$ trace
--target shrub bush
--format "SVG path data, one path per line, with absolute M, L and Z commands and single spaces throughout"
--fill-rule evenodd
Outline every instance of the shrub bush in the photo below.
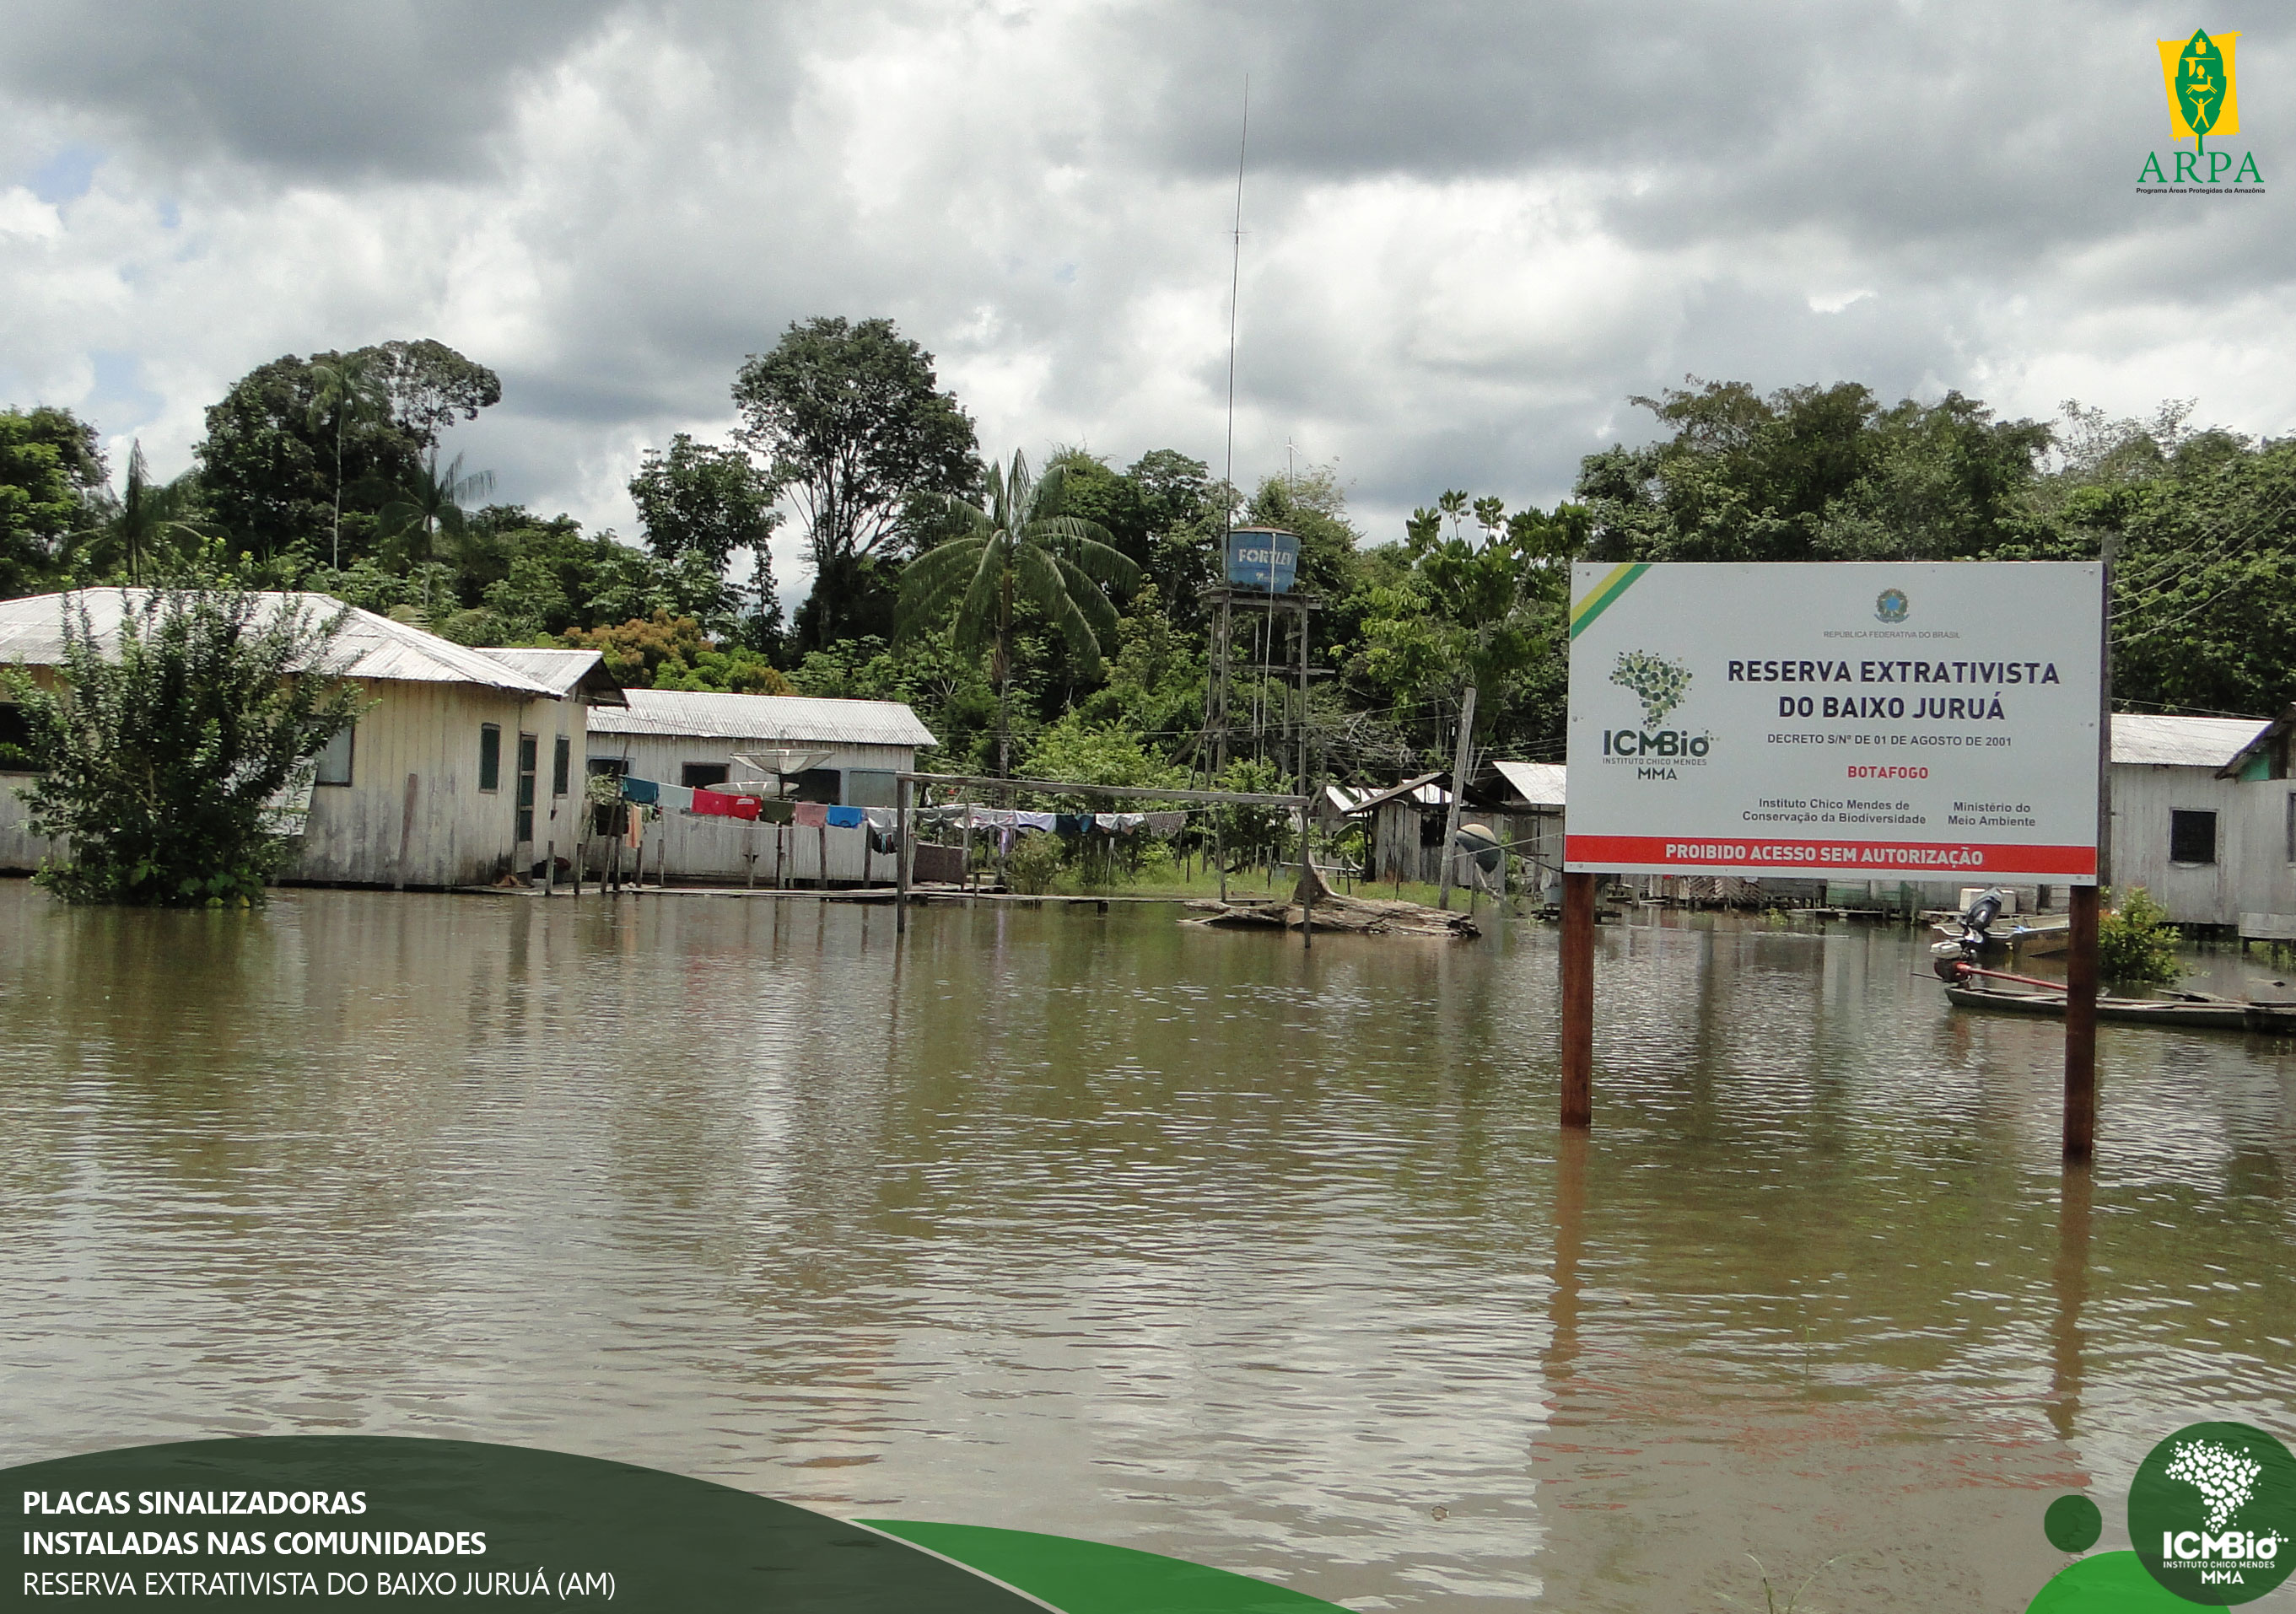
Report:
M 2175 953 L 2181 933 L 2166 922 L 2167 912 L 2142 885 L 2129 889 L 2116 905 L 2103 916 L 2099 928 L 2099 971 L 2103 979 L 2124 985 L 2156 984 L 2174 980 L 2185 971 Z
M 1006 861 L 1007 879 L 1012 889 L 1024 894 L 1041 895 L 1050 889 L 1065 860 L 1067 849 L 1060 836 L 1046 832 L 1022 834 Z
M 130 598 L 111 654 L 93 629 L 84 596 L 65 598 L 59 688 L 42 691 L 20 674 L 12 679 L 27 723 L 29 760 L 43 775 L 22 791 L 33 834 L 65 839 L 69 861 L 45 864 L 35 878 L 68 902 L 178 906 L 256 903 L 289 849 L 275 799 L 306 773 L 333 734 L 359 716 L 358 690 L 328 672 L 347 612 L 323 619 L 280 597 L 221 586 L 159 588 Z

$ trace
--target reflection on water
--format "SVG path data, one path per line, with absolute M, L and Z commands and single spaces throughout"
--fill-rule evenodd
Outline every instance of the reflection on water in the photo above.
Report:
M 925 909 L 897 950 L 890 913 L 790 900 L 533 900 L 296 892 L 261 915 L 75 913 L 0 883 L 0 1025 L 12 1054 L 0 1093 L 0 1463 L 201 1433 L 355 1430 L 473 1436 L 629 1459 L 851 1514 L 938 1518 L 1077 1533 L 1254 1571 L 1357 1607 L 1698 1608 L 1761 1598 L 1750 1552 L 1787 1583 L 1837 1555 L 1809 1599 L 1826 1607 L 2019 1608 L 2057 1564 L 2038 1518 L 2061 1490 L 2093 1486 L 2112 1526 L 2127 1475 L 2153 1438 L 2202 1413 L 2288 1429 L 2296 1392 L 2289 1167 L 2296 1136 L 2290 1045 L 2145 1028 L 2103 1027 L 2103 1124 L 2095 1180 L 2058 1171 L 2056 1028 L 1948 1012 L 1905 932 L 1672 919 L 1601 933 L 1596 1132 L 1557 1137 L 1552 933 L 1521 925 L 1467 946 L 1332 938 L 1313 949 L 1178 925 L 1174 909 Z

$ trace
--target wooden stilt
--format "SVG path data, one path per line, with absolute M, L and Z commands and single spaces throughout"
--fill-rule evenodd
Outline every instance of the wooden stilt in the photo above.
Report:
M 897 824 L 895 850 L 896 877 L 897 936 L 905 935 L 910 884 L 910 806 L 912 785 L 906 779 L 897 781 Z
M 2094 1154 L 2096 1101 L 2095 1051 L 2100 890 L 2095 885 L 2074 887 L 2070 894 L 2064 1046 L 2063 1158 L 2069 1162 L 2087 1162 Z
M 1595 922 L 1595 874 L 1566 872 L 1561 945 L 1562 1082 L 1560 1123 L 1565 1128 L 1587 1128 L 1591 1127 L 1593 1028 L 1593 971 Z

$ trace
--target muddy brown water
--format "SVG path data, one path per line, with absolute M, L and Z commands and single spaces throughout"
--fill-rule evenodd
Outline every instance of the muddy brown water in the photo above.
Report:
M 2115 1541 L 2128 1475 L 2158 1438 L 2201 1416 L 2296 1425 L 2296 1046 L 2234 1036 L 2105 1026 L 2100 1159 L 2092 1177 L 2058 1169 L 2058 1028 L 1948 1011 L 1906 931 L 1668 916 L 1601 931 L 1596 1131 L 1577 1145 L 1557 1137 L 1553 932 L 1519 922 L 1469 945 L 1207 932 L 1165 907 L 926 909 L 898 947 L 890 912 L 799 900 L 482 898 L 292 890 L 256 915 L 71 911 L 1 881 L 0 1465 L 121 1444 L 232 1433 L 359 1431 L 482 1438 L 635 1461 L 851 1515 L 941 1519 L 1084 1535 L 1258 1574 L 1358 1609 L 1690 1610 L 1763 1602 L 1757 1557 L 1784 1591 L 1816 1571 L 1805 1607 L 2016 1610 L 2062 1562 L 2039 1529 L 2051 1498 L 2089 1488 Z M 2211 986 L 2270 972 L 2218 954 Z

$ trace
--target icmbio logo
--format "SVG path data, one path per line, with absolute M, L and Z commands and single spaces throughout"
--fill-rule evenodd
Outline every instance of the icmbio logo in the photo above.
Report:
M 2278 1587 L 2296 1568 L 2296 1460 L 2276 1438 L 2262 1430 L 2240 1423 L 2215 1422 L 2189 1425 L 2156 1445 L 2138 1469 L 2128 1495 L 2130 1544 L 2153 1578 L 2167 1591 L 2195 1603 L 2224 1607 L 2250 1602 Z

